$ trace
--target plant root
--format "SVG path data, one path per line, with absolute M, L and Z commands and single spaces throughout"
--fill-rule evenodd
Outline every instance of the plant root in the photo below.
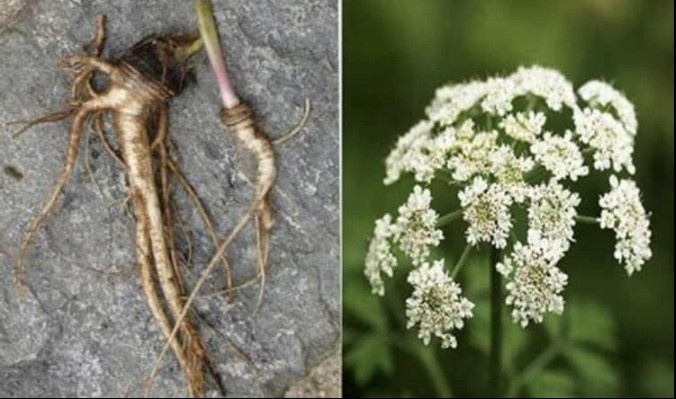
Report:
M 11 135 L 13 138 L 17 138 L 25 132 L 34 126 L 45 123 L 57 122 L 65 119 L 71 116 L 78 110 L 78 106 L 72 106 L 72 105 L 62 110 L 31 119 L 22 119 L 11 121 L 5 123 L 6 125 L 19 124 L 24 124 L 21 128 Z
M 243 213 L 235 226 L 230 233 L 221 243 L 208 264 L 202 272 L 185 304 L 184 310 L 178 317 L 171 334 L 172 338 L 178 333 L 181 320 L 186 317 L 191 305 L 198 295 L 199 291 L 217 264 L 219 259 L 225 254 L 228 246 L 252 217 L 254 218 L 257 241 L 257 252 L 258 268 L 261 284 L 256 308 L 257 312 L 262 302 L 265 283 L 266 268 L 269 249 L 268 240 L 270 230 L 273 224 L 272 210 L 270 204 L 269 195 L 275 179 L 276 173 L 272 143 L 257 127 L 251 110 L 245 103 L 240 103 L 231 108 L 222 108 L 221 113 L 222 121 L 257 159 L 257 181 L 254 199 L 247 210 Z M 165 344 L 148 378 L 152 380 L 156 374 L 162 359 L 169 347 Z M 299 126 L 303 127 L 307 119 L 305 115 Z M 306 116 L 309 111 L 309 99 L 306 103 Z M 292 135 L 298 132 L 292 130 Z
M 272 144 L 276 146 L 280 146 L 284 144 L 299 133 L 305 126 L 308 121 L 311 110 L 311 103 L 309 98 L 306 98 L 304 104 L 304 112 L 302 117 L 300 121 L 296 126 L 292 128 L 286 133 L 280 137 L 272 140 Z
M 197 211 L 205 226 L 215 248 L 219 246 L 219 239 L 212 220 L 202 202 L 198 194 L 181 171 L 177 162 L 167 156 L 166 161 L 162 161 L 161 171 L 168 168 Z M 104 150 L 113 158 L 123 170 L 127 171 L 127 166 L 116 148 L 115 150 L 107 138 L 103 128 L 102 113 L 96 113 L 92 118 L 92 128 L 97 134 L 103 145 Z M 236 290 L 233 286 L 232 273 L 229 265 L 225 256 L 221 256 L 221 261 L 223 265 L 226 277 L 226 289 L 219 291 L 225 295 L 230 303 L 235 299 L 233 295 Z M 162 153 L 166 153 L 166 144 L 164 141 L 167 135 L 161 131 L 167 129 L 160 129 L 150 147 L 156 150 L 161 149 Z M 163 196 L 166 203 L 166 195 Z M 125 203 L 129 200 L 128 196 Z
M 137 251 L 141 284 L 153 314 L 184 372 L 188 383 L 188 392 L 191 397 L 201 397 L 204 393 L 204 371 L 209 368 L 208 358 L 197 329 L 184 314 L 189 308 L 184 304 L 173 239 L 173 210 L 171 202 L 166 145 L 168 118 L 165 102 L 183 85 L 182 80 L 170 82 L 171 88 L 165 85 L 164 78 L 159 82 L 142 74 L 125 60 L 109 62 L 99 58 L 105 41 L 105 18 L 99 15 L 93 47 L 89 54 L 63 57 L 59 64 L 74 74 L 70 89 L 70 105 L 67 109 L 27 122 L 19 134 L 37 123 L 56 121 L 74 115 L 64 166 L 49 196 L 40 212 L 29 224 L 16 264 L 17 285 L 23 286 L 23 262 L 38 228 L 50 213 L 69 178 L 77 158 L 82 129 L 86 118 L 92 116 L 91 128 L 101 138 L 104 148 L 118 163 L 127 172 L 136 221 Z M 174 35 L 150 41 L 142 41 L 143 45 L 159 46 L 163 50 L 178 51 L 183 63 L 188 54 L 173 44 L 187 45 L 194 52 L 196 42 L 172 42 Z M 111 111 L 120 151 L 119 155 L 109 143 L 104 133 L 102 115 L 104 111 Z M 91 79 L 96 70 L 108 75 L 108 86 L 100 94 L 91 87 Z M 151 120 L 156 120 L 158 126 L 157 143 L 151 148 L 147 128 Z M 160 61 L 164 67 L 181 68 L 167 51 Z M 152 155 L 156 149 L 160 157 L 159 183 L 156 178 Z M 171 327 L 175 324 L 180 332 L 179 336 Z
M 188 367 L 188 361 L 178 340 L 169 340 L 171 329 L 170 321 L 163 308 L 161 300 L 154 283 L 154 277 L 152 271 L 152 254 L 150 246 L 147 217 L 143 211 L 144 207 L 140 196 L 133 196 L 134 208 L 136 211 L 136 230 L 137 250 L 140 276 L 142 288 L 146 296 L 151 311 L 159 325 L 162 333 L 170 344 L 182 368 L 185 369 Z
M 257 127 L 251 109 L 245 104 L 240 102 L 237 106 L 221 109 L 221 120 L 246 148 L 250 152 L 254 155 L 257 161 L 257 176 L 254 200 L 251 205 L 251 209 L 241 216 L 241 220 L 246 221 L 253 216 L 255 221 L 258 266 L 261 277 L 261 286 L 256 311 L 260 308 L 266 279 L 265 270 L 269 247 L 268 242 L 270 230 L 273 224 L 273 215 L 270 203 L 269 194 L 276 178 L 276 169 L 274 163 L 274 154 L 271 142 Z M 223 251 L 227 249 L 227 245 L 222 245 Z
M 16 278 L 16 284 L 20 292 L 25 295 L 23 269 L 23 261 L 26 256 L 38 229 L 44 220 L 48 217 L 56 202 L 68 181 L 76 160 L 79 149 L 80 138 L 83 124 L 87 114 L 94 110 L 104 109 L 106 105 L 103 101 L 92 100 L 80 106 L 74 118 L 70 131 L 70 135 L 66 158 L 63 168 L 53 188 L 51 193 L 37 216 L 30 222 L 20 248 L 20 252 L 15 266 Z
M 167 164 L 174 176 L 197 210 L 205 226 L 215 248 L 218 248 L 219 242 L 218 235 L 212 221 L 194 188 L 190 184 L 181 171 L 177 163 L 171 160 L 169 160 Z M 232 274 L 226 258 L 223 254 L 220 258 L 223 265 L 226 277 L 226 288 L 224 291 L 226 298 L 229 302 L 233 302 L 233 285 Z

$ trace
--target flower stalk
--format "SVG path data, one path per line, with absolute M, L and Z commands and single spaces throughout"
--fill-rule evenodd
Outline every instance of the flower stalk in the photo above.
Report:
M 437 222 L 437 227 L 442 227 L 452 222 L 462 216 L 462 209 L 457 210 L 444 215 L 440 217 L 439 218 Z
M 499 397 L 501 390 L 502 348 L 503 337 L 502 318 L 502 295 L 501 276 L 496 267 L 500 257 L 500 250 L 491 246 L 489 259 L 490 275 L 490 306 L 491 322 L 490 326 L 491 330 L 490 342 L 489 373 L 489 395 L 493 397 Z
M 471 253 L 472 247 L 470 244 L 467 244 L 454 268 L 451 274 L 451 278 L 455 280 L 457 276 L 465 264 L 468 258 L 470 253 Z
M 594 224 L 598 225 L 599 223 L 599 218 L 590 216 L 578 215 L 574 218 L 579 222 L 589 224 Z

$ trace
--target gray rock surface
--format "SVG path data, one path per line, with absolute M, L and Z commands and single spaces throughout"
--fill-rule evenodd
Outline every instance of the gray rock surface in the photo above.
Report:
M 342 383 L 342 353 L 340 342 L 338 347 L 334 353 L 317 366 L 303 379 L 293 384 L 287 391 L 285 395 L 286 398 L 335 398 L 342 397 L 341 393 Z
M 232 0 L 213 3 L 234 86 L 260 116 L 262 125 L 270 137 L 279 136 L 300 119 L 305 97 L 312 99 L 313 109 L 306 131 L 277 150 L 278 180 L 272 197 L 277 216 L 271 239 L 271 265 L 264 305 L 258 314 L 253 314 L 259 286 L 253 285 L 238 291 L 235 303 L 229 304 L 219 297 L 200 298 L 196 306 L 202 317 L 201 331 L 230 397 L 283 396 L 291 384 L 304 378 L 333 351 L 339 340 L 339 173 L 337 5 L 335 0 L 262 1 Z M 27 261 L 28 298 L 21 300 L 14 289 L 12 269 L 25 228 L 44 200 L 61 168 L 67 144 L 68 121 L 35 127 L 16 140 L 11 137 L 14 127 L 0 124 L 0 367 L 0 397 L 139 396 L 140 387 L 164 342 L 141 294 L 135 262 L 133 218 L 118 206 L 126 194 L 126 175 L 103 151 L 95 136 L 83 139 L 79 163 L 53 214 L 40 231 Z M 60 56 L 79 52 L 93 36 L 95 14 L 108 15 L 107 55 L 113 56 L 149 33 L 196 30 L 191 1 L 86 1 L 82 0 L 14 1 L 13 20 L 0 33 L 0 122 L 37 115 L 62 108 L 67 98 L 68 76 L 55 65 Z M 185 174 L 201 195 L 222 234 L 230 229 L 251 198 L 254 165 L 249 155 L 223 130 L 217 117 L 218 94 L 204 53 L 194 60 L 197 83 L 171 102 L 171 134 Z M 192 272 L 198 274 L 214 252 L 197 214 L 180 192 L 175 197 L 192 243 Z M 253 277 L 253 233 L 250 225 L 228 252 L 238 283 Z M 183 375 L 172 356 L 167 356 L 152 393 L 164 397 L 185 395 Z M 204 292 L 222 289 L 223 275 L 218 272 Z M 89 152 L 92 176 L 83 165 Z M 188 253 L 188 240 L 182 239 L 180 247 Z

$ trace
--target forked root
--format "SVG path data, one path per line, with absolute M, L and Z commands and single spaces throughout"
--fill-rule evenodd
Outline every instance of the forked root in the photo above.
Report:
M 65 119 L 73 115 L 78 110 L 78 106 L 69 106 L 63 110 L 58 111 L 35 118 L 31 119 L 23 119 L 5 122 L 6 125 L 21 124 L 25 125 L 11 135 L 13 138 L 17 138 L 32 127 L 41 124 L 46 123 L 57 122 Z
M 40 226 L 49 215 L 56 201 L 67 183 L 75 163 L 79 149 L 79 145 L 82 128 L 85 120 L 90 113 L 98 113 L 108 108 L 108 104 L 96 98 L 97 96 L 90 84 L 91 70 L 78 70 L 71 83 L 71 104 L 63 110 L 54 112 L 31 120 L 22 120 L 10 122 L 25 124 L 22 128 L 13 134 L 15 138 L 34 126 L 40 124 L 60 121 L 74 115 L 74 119 L 71 125 L 69 142 L 64 166 L 47 200 L 38 214 L 30 223 L 21 244 L 20 252 L 15 265 L 16 283 L 19 292 L 25 295 L 23 271 L 23 263 L 37 231 Z M 105 18 L 102 14 L 96 18 L 96 32 L 93 53 L 98 56 L 105 42 Z M 75 94 L 82 90 L 83 84 L 86 90 L 85 96 L 89 96 L 86 101 Z
M 171 332 L 171 323 L 164 310 L 160 296 L 154 283 L 154 277 L 152 267 L 152 253 L 149 236 L 147 217 L 141 210 L 144 208 L 142 200 L 139 196 L 133 196 L 134 208 L 136 211 L 136 230 L 137 252 L 141 284 L 152 313 L 159 325 L 162 333 L 167 340 L 170 336 Z M 173 339 L 168 341 L 182 368 L 186 370 L 189 366 L 189 362 L 178 339 Z M 190 392 L 193 396 L 195 392 Z
M 178 317 L 173 330 L 170 336 L 169 341 L 179 332 L 181 320 L 186 317 L 193 302 L 198 296 L 199 291 L 233 240 L 253 216 L 257 240 L 256 248 L 258 268 L 261 284 L 256 309 L 260 308 L 264 292 L 266 268 L 269 250 L 269 234 L 273 224 L 273 214 L 270 204 L 269 195 L 275 179 L 276 173 L 272 143 L 257 127 L 251 110 L 245 103 L 240 103 L 234 107 L 220 110 L 222 121 L 247 149 L 257 158 L 257 180 L 254 199 L 249 207 L 240 217 L 236 225 L 230 233 L 222 242 L 208 264 L 202 272 L 190 295 L 184 304 L 184 309 Z M 152 382 L 168 348 L 168 344 L 165 344 L 148 378 Z M 306 101 L 306 115 L 298 126 L 302 127 L 305 124 L 309 110 L 309 101 Z M 297 130 L 291 133 L 296 134 Z
M 100 101 L 92 100 L 80 106 L 75 116 L 70 129 L 70 136 L 64 166 L 51 192 L 37 216 L 30 222 L 23 240 L 22 241 L 18 258 L 15 266 L 16 278 L 16 284 L 19 292 L 25 295 L 23 268 L 23 262 L 29 250 L 35 235 L 39 227 L 49 215 L 68 181 L 75 163 L 79 149 L 79 145 L 83 124 L 88 114 L 93 111 L 106 108 L 106 104 Z
M 267 260 L 269 232 L 273 224 L 273 214 L 270 204 L 269 194 L 275 180 L 276 174 L 273 151 L 271 141 L 257 128 L 253 114 L 250 108 L 245 103 L 240 103 L 232 108 L 222 108 L 221 113 L 221 119 L 224 125 L 233 133 L 249 152 L 255 156 L 257 161 L 257 174 L 255 196 L 251 206 L 251 210 L 240 216 L 245 222 L 254 215 L 257 241 L 256 248 L 259 272 L 261 276 L 261 284 L 256 312 L 261 306 L 265 283 L 265 265 Z
M 174 94 L 173 90 L 142 74 L 131 65 L 124 62 L 108 61 L 99 58 L 105 40 L 104 19 L 101 15 L 97 20 L 97 31 L 92 51 L 88 54 L 64 57 L 59 64 L 74 73 L 71 88 L 71 108 L 27 122 L 22 131 L 38 123 L 60 120 L 74 114 L 65 164 L 50 195 L 39 213 L 29 224 L 16 264 L 16 275 L 18 286 L 23 287 L 23 262 L 38 228 L 50 213 L 69 178 L 77 157 L 82 128 L 88 115 L 93 112 L 92 128 L 101 138 L 105 148 L 128 173 L 137 222 L 137 248 L 142 285 L 153 314 L 186 375 L 189 395 L 197 397 L 204 395 L 204 370 L 207 366 L 207 356 L 196 327 L 182 315 L 185 308 L 175 258 L 169 256 L 173 248 L 173 237 L 166 237 L 167 226 L 173 223 L 169 192 L 167 157 L 164 139 L 157 147 L 161 159 L 160 184 L 156 182 L 147 128 L 150 118 L 159 117 L 160 138 L 166 138 L 167 122 L 166 101 Z M 122 157 L 118 156 L 106 139 L 103 131 L 102 114 L 104 110 L 112 111 Z M 91 87 L 91 78 L 96 70 L 108 75 L 109 86 L 100 94 Z M 172 36 L 143 43 L 160 46 L 166 51 L 181 51 L 180 47 L 173 47 Z M 171 328 L 174 321 L 180 326 L 180 334 L 178 338 Z M 164 53 L 161 63 L 171 63 L 171 53 Z M 188 44 L 193 51 L 195 46 Z
M 125 62 L 107 61 L 99 58 L 105 41 L 105 19 L 100 15 L 92 48 L 88 54 L 64 57 L 60 64 L 74 73 L 70 93 L 70 108 L 29 121 L 22 121 L 25 125 L 16 135 L 39 123 L 53 122 L 73 116 L 66 159 L 62 170 L 42 209 L 29 225 L 16 264 L 17 285 L 23 287 L 23 261 L 42 222 L 48 217 L 71 175 L 77 157 L 82 128 L 86 118 L 92 113 L 92 129 L 101 139 L 104 147 L 128 174 L 136 217 L 138 262 L 142 286 L 152 312 L 159 325 L 166 342 L 147 381 L 146 394 L 150 391 L 151 385 L 160 363 L 168 348 L 172 349 L 186 375 L 189 396 L 203 396 L 205 383 L 204 371 L 210 367 L 208 356 L 196 328 L 187 316 L 197 295 L 216 265 L 223 264 L 226 275 L 226 291 L 231 300 L 233 290 L 231 273 L 225 254 L 229 245 L 251 218 L 254 222 L 256 241 L 256 265 L 261 281 L 256 310 L 260 308 L 263 299 L 269 250 L 269 236 L 274 220 L 269 198 L 276 174 L 273 145 L 282 144 L 299 132 L 306 123 L 311 105 L 306 101 L 305 113 L 299 125 L 281 138 L 271 141 L 257 128 L 250 108 L 233 96 L 221 113 L 222 121 L 257 160 L 257 175 L 254 199 L 247 210 L 241 215 L 232 231 L 220 244 L 212 222 L 197 195 L 167 151 L 167 118 L 166 101 L 182 83 L 172 82 L 171 90 L 165 83 L 165 76 L 177 76 L 163 73 L 161 81 L 149 79 Z M 197 209 L 217 249 L 215 254 L 201 274 L 188 298 L 184 301 L 173 228 L 177 214 L 172 206 L 170 172 L 184 190 Z M 102 114 L 106 110 L 112 110 L 120 150 L 119 154 L 108 141 L 104 132 Z M 96 70 L 108 75 L 109 85 L 99 94 L 92 88 L 91 79 Z M 149 140 L 147 128 L 149 119 L 157 117 L 158 131 L 153 142 Z M 162 51 L 174 51 L 174 42 L 144 41 L 143 45 L 164 45 Z M 177 50 L 181 54 L 191 54 L 197 46 L 195 42 Z M 161 61 L 165 67 L 175 61 L 185 62 L 183 55 L 173 60 L 168 56 Z M 153 155 L 159 156 L 159 170 L 154 169 Z

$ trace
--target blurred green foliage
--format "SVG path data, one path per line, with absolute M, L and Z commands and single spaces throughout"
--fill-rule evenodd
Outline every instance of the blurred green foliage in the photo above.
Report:
M 413 185 L 408 179 L 389 187 L 382 186 L 384 159 L 397 137 L 418 121 L 437 87 L 447 82 L 512 72 L 520 65 L 540 64 L 558 69 L 578 87 L 588 79 L 604 78 L 626 93 L 637 109 L 640 124 L 635 153 L 636 178 L 652 217 L 654 255 L 641 272 L 629 278 L 613 258 L 613 233 L 585 225 L 576 227 L 576 243 L 561 264 L 570 277 L 565 316 L 549 316 L 543 325 L 522 330 L 506 319 L 504 372 L 507 379 L 505 388 L 516 394 L 534 396 L 674 396 L 674 185 L 674 102 L 673 1 L 502 1 L 344 0 L 343 5 L 343 225 L 345 378 L 344 393 L 346 397 L 447 395 L 476 396 L 485 394 L 489 327 L 486 254 L 475 254 L 460 277 L 465 291 L 476 304 L 475 316 L 459 336 L 459 348 L 453 351 L 424 346 L 404 325 L 404 299 L 410 292 L 402 272 L 387 282 L 386 298 L 372 296 L 362 273 L 364 256 L 375 219 L 401 205 Z M 583 198 L 581 214 L 597 213 L 596 198 L 608 185 L 605 175 L 585 179 L 577 186 Z M 450 260 L 457 259 L 465 244 L 458 224 L 448 227 L 441 255 Z M 435 207 L 442 212 L 458 207 L 455 198 L 436 199 Z

